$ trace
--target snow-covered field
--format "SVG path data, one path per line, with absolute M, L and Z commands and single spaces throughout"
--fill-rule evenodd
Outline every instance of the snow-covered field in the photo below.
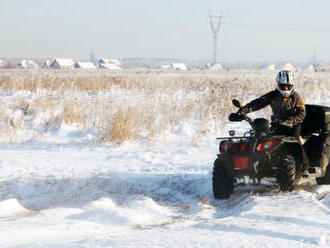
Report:
M 210 75 L 197 73 L 173 74 L 130 72 L 124 75 L 115 75 L 130 82 L 134 81 L 132 88 L 119 84 L 105 87 L 98 92 L 90 89 L 39 87 L 29 89 L 16 86 L 31 72 L 0 71 L 1 116 L 0 155 L 0 247 L 243 247 L 330 247 L 330 186 L 307 186 L 288 193 L 282 193 L 275 187 L 269 185 L 237 187 L 231 199 L 222 201 L 213 200 L 211 181 L 212 165 L 218 150 L 217 136 L 226 135 L 228 130 L 235 128 L 242 132 L 247 126 L 227 123 L 225 115 L 235 108 L 230 107 L 230 98 L 235 96 L 246 102 L 274 87 L 273 73 L 247 72 L 226 72 Z M 301 74 L 297 89 L 309 103 L 330 105 L 329 74 Z M 115 119 L 128 126 L 125 130 L 130 134 L 122 138 L 104 139 L 100 138 L 101 131 L 122 133 L 112 121 L 112 128 L 107 129 L 101 119 L 115 117 L 119 109 L 123 112 L 137 105 L 141 108 L 140 117 L 150 123 L 143 125 L 136 116 L 131 120 Z M 71 96 L 84 115 L 69 118 L 65 113 Z M 66 78 L 69 73 L 47 72 L 53 78 Z M 86 76 L 96 79 L 99 71 Z M 135 82 L 146 79 L 147 86 Z M 267 110 L 254 115 L 270 114 Z M 10 83 L 13 78 L 18 82 L 14 86 Z M 134 129 L 131 121 L 141 129 Z M 205 101 L 211 96 L 215 98 L 209 102 Z

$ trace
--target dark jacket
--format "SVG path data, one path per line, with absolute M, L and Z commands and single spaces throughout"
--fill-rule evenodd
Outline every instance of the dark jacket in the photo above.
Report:
M 250 112 L 254 111 L 259 110 L 269 105 L 271 106 L 274 118 L 280 120 L 292 120 L 294 125 L 301 124 L 305 118 L 306 114 L 305 106 L 301 97 L 297 92 L 293 91 L 289 97 L 285 97 L 277 90 L 273 90 L 262 96 L 252 101 L 245 106 L 246 112 Z

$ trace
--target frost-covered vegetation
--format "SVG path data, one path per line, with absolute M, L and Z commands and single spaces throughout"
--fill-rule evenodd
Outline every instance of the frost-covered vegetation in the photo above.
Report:
M 43 139 L 45 135 L 57 132 L 67 126 L 75 127 L 86 132 L 85 138 L 94 142 L 115 142 L 119 144 L 127 140 L 141 140 L 153 142 L 179 133 L 193 143 L 197 143 L 206 134 L 220 134 L 223 121 L 234 108 L 231 104 L 231 98 L 237 98 L 245 102 L 274 88 L 276 71 L 241 71 L 207 72 L 182 72 L 134 71 L 111 72 L 107 71 L 66 71 L 44 70 L 37 71 L 17 70 L 1 70 L 0 75 L 1 112 L 0 117 L 0 142 L 23 142 Z M 298 72 L 296 88 L 308 103 L 329 104 L 330 100 L 330 93 L 329 73 Z M 263 113 L 270 114 L 267 108 Z

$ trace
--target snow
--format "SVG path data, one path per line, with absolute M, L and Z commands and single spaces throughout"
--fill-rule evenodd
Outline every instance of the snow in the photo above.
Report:
M 213 199 L 211 182 L 212 174 L 212 165 L 218 151 L 218 143 L 215 139 L 219 134 L 212 133 L 206 134 L 198 145 L 192 145 L 188 138 L 193 136 L 198 125 L 192 122 L 179 124 L 171 131 L 167 130 L 160 134 L 159 141 L 151 144 L 141 141 L 126 141 L 121 147 L 111 143 L 101 144 L 95 142 L 97 131 L 91 128 L 85 129 L 78 125 L 62 123 L 48 130 L 42 125 L 51 113 L 41 112 L 32 119 L 24 119 L 21 110 L 15 109 L 7 113 L 18 128 L 10 143 L 2 134 L 0 148 L 0 239 L 1 247 L 148 247 L 240 247 L 244 248 L 307 247 L 330 247 L 330 186 L 305 186 L 288 193 L 281 192 L 275 187 L 266 185 L 237 187 L 231 199 L 221 201 Z M 229 124 L 224 120 L 225 127 L 220 134 L 225 134 L 231 129 L 236 129 L 238 124 Z M 178 92 L 172 99 L 180 98 L 188 92 Z M 316 102 L 329 101 L 321 98 L 312 98 Z M 134 91 L 131 96 L 139 97 Z
M 0 202 L 0 218 L 6 218 L 18 216 L 23 216 L 29 214 L 31 211 L 27 209 L 20 205 L 17 199 L 9 199 Z
M 145 147 L 132 143 L 119 147 L 109 145 L 40 144 L 20 144 L 2 146 L 0 152 L 0 167 L 2 172 L 0 178 L 1 199 L 0 204 L 0 234 L 1 247 L 180 247 L 184 246 L 201 247 L 303 247 L 330 247 L 330 193 L 330 186 L 300 189 L 290 193 L 280 193 L 277 188 L 266 186 L 249 186 L 237 188 L 231 200 L 215 201 L 212 195 L 211 180 L 212 161 L 215 157 L 217 146 L 188 147 L 180 145 Z

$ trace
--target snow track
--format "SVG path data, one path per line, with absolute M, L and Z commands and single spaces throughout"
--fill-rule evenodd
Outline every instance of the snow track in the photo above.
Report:
M 19 178 L 15 178 L 11 180 L 0 181 L 0 187 L 1 191 L 0 195 L 2 199 L 11 198 L 19 199 L 27 208 L 35 210 L 40 210 L 48 208 L 65 207 L 81 207 L 90 202 L 96 199 L 104 197 L 112 197 L 117 199 L 139 195 L 149 197 L 163 204 L 174 206 L 180 206 L 186 202 L 198 201 L 210 198 L 210 175 L 205 175 L 191 174 L 187 175 L 183 174 L 148 174 L 110 173 L 109 175 L 95 176 L 83 178 L 62 179 L 50 178 L 32 178 L 23 180 Z M 200 190 L 202 186 L 206 190 Z
M 0 237 L 3 247 L 164 247 L 321 247 L 330 247 L 330 186 L 317 186 L 307 187 L 288 193 L 282 193 L 275 187 L 265 185 L 236 187 L 230 200 L 215 200 L 212 195 L 211 180 L 212 164 L 215 152 L 204 148 L 191 148 L 184 150 L 151 150 L 105 147 L 101 147 L 77 149 L 69 148 L 54 150 L 37 150 L 8 148 L 0 151 L 0 168 L 3 173 L 0 176 L 0 232 L 6 235 Z

